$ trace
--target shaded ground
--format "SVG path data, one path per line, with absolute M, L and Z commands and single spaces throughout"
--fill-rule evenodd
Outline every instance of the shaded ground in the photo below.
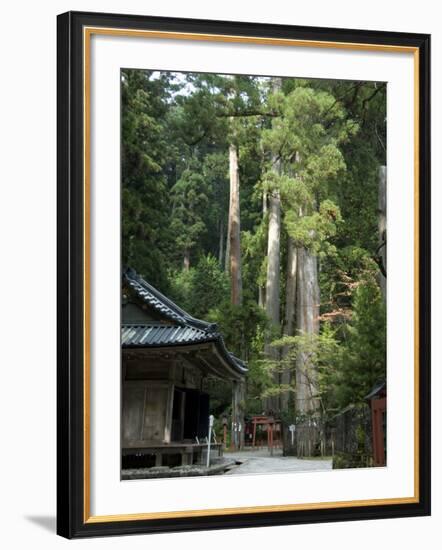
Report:
M 214 457 L 209 468 L 204 465 L 179 466 L 171 468 L 165 466 L 148 468 L 126 469 L 122 470 L 122 480 L 199 476 L 216 475 L 231 475 L 298 472 L 331 470 L 332 466 L 332 459 L 298 459 L 294 457 L 283 457 L 281 449 L 275 449 L 272 457 L 267 448 L 235 452 L 224 451 L 224 457 Z
M 199 465 L 179 466 L 171 468 L 165 466 L 146 468 L 141 468 L 123 469 L 121 472 L 121 480 L 127 480 L 161 478 L 188 477 L 199 476 L 218 475 L 224 473 L 225 470 L 232 467 L 236 467 L 235 463 L 236 459 L 228 457 L 222 457 L 213 459 L 208 469 L 205 465 Z
M 259 450 L 236 452 L 225 452 L 224 457 L 237 462 L 241 462 L 241 464 L 229 469 L 225 475 L 257 474 L 262 473 L 272 473 L 276 472 L 283 473 L 291 472 L 322 471 L 332 469 L 332 459 L 300 459 L 293 457 L 282 457 L 282 450 L 275 449 L 272 457 L 267 449 L 259 449 Z

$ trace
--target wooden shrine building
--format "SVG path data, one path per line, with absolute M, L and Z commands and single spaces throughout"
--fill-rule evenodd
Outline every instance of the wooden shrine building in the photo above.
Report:
M 122 321 L 121 332 L 122 354 L 122 467 L 178 466 L 201 463 L 206 450 L 210 409 L 209 396 L 204 390 L 204 381 L 208 376 L 232 382 L 233 416 L 238 415 L 239 402 L 247 369 L 244 363 L 228 351 L 216 324 L 195 319 L 144 280 L 131 269 L 126 269 L 122 277 Z M 221 444 L 215 446 L 221 453 Z

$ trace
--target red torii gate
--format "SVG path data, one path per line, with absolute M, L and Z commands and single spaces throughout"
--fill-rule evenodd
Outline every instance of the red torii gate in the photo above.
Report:
M 271 452 L 273 451 L 273 434 L 275 426 L 281 422 L 272 416 L 253 416 L 252 418 L 253 430 L 252 447 L 255 447 L 256 439 L 256 435 L 257 425 L 267 425 L 267 441 L 268 447 Z

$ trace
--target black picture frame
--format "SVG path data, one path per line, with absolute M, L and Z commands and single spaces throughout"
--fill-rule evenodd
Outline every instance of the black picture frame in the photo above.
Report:
M 57 399 L 57 533 L 67 538 L 212 529 L 237 528 L 430 515 L 430 35 L 424 34 L 402 33 L 219 21 L 76 12 L 69 12 L 58 16 L 57 63 L 58 78 L 57 121 L 58 238 L 57 251 L 58 286 L 57 290 L 58 316 L 57 340 L 58 344 Z M 417 397 L 419 441 L 418 450 L 418 497 L 415 502 L 314 509 L 236 513 L 191 517 L 162 517 L 146 519 L 91 521 L 86 511 L 88 495 L 85 486 L 85 413 L 84 404 L 88 394 L 84 368 L 85 348 L 85 284 L 85 265 L 84 152 L 84 31 L 85 27 L 103 27 L 117 29 L 129 29 L 311 41 L 323 41 L 328 43 L 378 45 L 414 48 L 419 61 L 418 87 L 419 91 L 419 105 L 418 176 L 419 180 L 418 269 L 419 275 L 418 302 L 419 306 L 418 393 Z

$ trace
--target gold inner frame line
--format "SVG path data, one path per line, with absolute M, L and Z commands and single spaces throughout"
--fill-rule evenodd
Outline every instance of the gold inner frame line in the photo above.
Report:
M 83 388 L 84 392 L 83 414 L 84 428 L 84 482 L 83 487 L 84 523 L 94 523 L 158 519 L 165 519 L 239 514 L 344 508 L 358 506 L 370 506 L 419 503 L 419 301 L 419 114 L 419 51 L 418 47 L 390 45 L 310 40 L 284 39 L 265 37 L 249 37 L 230 35 L 109 28 L 105 27 L 83 27 L 83 46 L 84 140 L 83 157 L 84 179 L 83 207 L 84 217 L 84 271 L 83 275 L 84 293 L 84 364 L 83 368 L 84 382 Z M 90 467 L 90 322 L 90 214 L 90 175 L 91 159 L 90 155 L 91 59 L 91 38 L 93 34 L 98 35 L 147 38 L 239 43 L 295 47 L 322 48 L 378 52 L 401 53 L 412 53 L 414 65 L 414 393 L 414 495 L 410 497 L 278 505 L 225 508 L 95 516 L 91 516 Z

